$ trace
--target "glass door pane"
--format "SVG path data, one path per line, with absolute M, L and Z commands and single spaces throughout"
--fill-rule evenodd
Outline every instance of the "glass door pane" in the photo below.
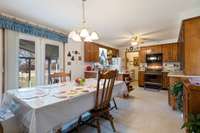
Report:
M 36 42 L 27 40 L 21 39 L 20 38 L 19 49 L 19 79 L 18 77 L 19 83 L 19 88 L 29 87 L 37 85 L 36 84 L 36 79 L 35 62 L 35 43 Z
M 45 84 L 50 84 L 50 74 L 54 74 L 53 73 L 58 71 L 60 66 L 59 65 L 59 46 L 55 45 L 47 44 L 45 46 Z

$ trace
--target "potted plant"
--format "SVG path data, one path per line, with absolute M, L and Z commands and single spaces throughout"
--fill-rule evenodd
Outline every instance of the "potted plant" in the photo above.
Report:
M 188 122 L 185 122 L 182 127 L 183 128 L 181 129 L 186 128 L 189 133 L 200 133 L 200 114 L 190 114 L 188 120 Z
M 172 101 L 172 107 L 175 111 L 176 107 L 179 111 L 183 111 L 183 83 L 182 82 L 178 82 L 171 87 Z

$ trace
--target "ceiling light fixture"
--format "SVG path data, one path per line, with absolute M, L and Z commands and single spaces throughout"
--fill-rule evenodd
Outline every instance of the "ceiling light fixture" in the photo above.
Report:
M 86 0 L 82 0 L 82 22 L 81 29 L 75 30 L 74 30 L 70 32 L 68 37 L 74 41 L 79 42 L 83 41 L 84 42 L 91 42 L 99 39 L 99 37 L 97 33 L 95 31 L 91 32 L 91 35 L 88 29 L 86 28 L 86 24 L 85 9 L 85 4 Z

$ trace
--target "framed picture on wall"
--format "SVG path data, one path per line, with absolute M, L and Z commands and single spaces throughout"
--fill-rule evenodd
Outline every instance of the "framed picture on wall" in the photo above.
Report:
M 139 66 L 139 57 L 134 57 L 133 60 L 134 63 L 132 64 L 135 66 Z

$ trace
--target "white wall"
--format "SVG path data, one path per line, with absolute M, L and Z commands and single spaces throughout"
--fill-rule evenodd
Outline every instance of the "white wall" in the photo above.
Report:
M 5 30 L 5 90 L 12 89 L 16 89 L 18 86 L 18 57 L 17 59 L 18 55 L 19 40 L 17 39 L 18 37 L 18 33 L 13 31 L 7 30 Z
M 121 57 L 122 63 L 122 69 L 125 69 L 125 54 L 126 48 L 120 48 L 119 51 L 119 57 Z
M 65 47 L 65 58 L 66 56 L 65 61 L 66 71 L 67 71 L 71 70 L 72 76 L 72 80 L 78 77 L 84 77 L 84 44 L 82 43 L 70 42 L 66 44 Z M 75 61 L 71 61 L 71 57 L 68 57 L 67 55 L 69 51 L 71 52 L 76 50 L 79 51 L 82 58 L 82 61 L 78 61 L 76 58 Z M 71 66 L 67 65 L 68 60 L 69 61 L 71 62 L 71 65 L 69 65 Z
M 182 22 L 182 20 L 194 17 L 199 16 L 200 16 L 200 8 L 194 8 L 196 9 L 188 10 L 180 14 L 179 22 Z

